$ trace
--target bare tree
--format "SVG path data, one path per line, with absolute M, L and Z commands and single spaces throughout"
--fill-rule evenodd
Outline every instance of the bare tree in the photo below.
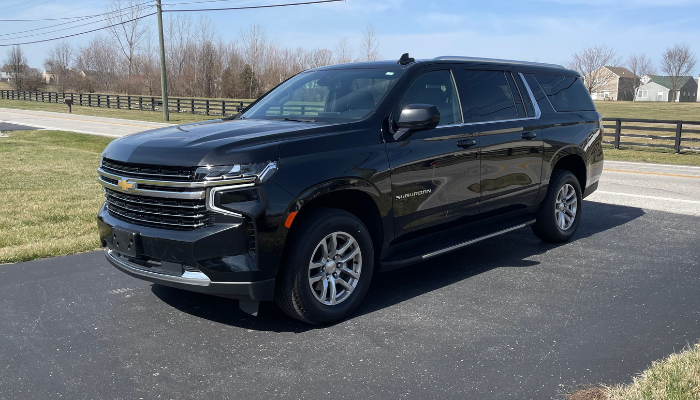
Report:
M 336 63 L 347 63 L 352 62 L 352 55 L 353 51 L 351 47 L 349 46 L 347 37 L 341 38 L 336 46 Z
M 690 49 L 689 45 L 685 43 L 682 43 L 666 49 L 662 56 L 661 68 L 671 78 L 672 88 L 672 93 L 669 97 L 669 101 L 674 101 L 677 95 L 676 93 L 680 90 L 679 83 L 680 77 L 687 75 L 692 71 L 696 63 L 696 59 L 695 55 Z
M 267 37 L 265 31 L 261 26 L 254 24 L 247 30 L 241 32 L 242 52 L 249 70 L 244 70 L 246 79 L 249 81 L 248 88 L 248 98 L 253 98 L 259 96 L 258 90 L 253 90 L 255 86 L 259 88 L 258 79 L 256 75 L 258 72 L 263 70 L 264 53 L 267 46 Z
M 4 68 L 5 72 L 9 74 L 11 85 L 17 90 L 23 90 L 25 77 L 28 68 L 26 56 L 24 54 L 20 46 L 13 46 L 8 51 L 4 62 L 5 64 Z
M 634 74 L 633 79 L 633 101 L 636 101 L 637 94 L 639 89 L 643 83 L 641 79 L 645 76 L 655 74 L 655 68 L 653 67 L 652 60 L 644 54 L 633 54 L 628 57 L 626 64 L 628 69 Z
M 375 27 L 371 22 L 367 27 L 364 34 L 360 44 L 360 53 L 358 61 L 374 61 L 379 59 L 378 48 L 379 45 Z
M 583 76 L 585 85 L 589 93 L 593 93 L 606 84 L 607 79 L 609 79 L 610 71 L 601 67 L 608 66 L 614 66 L 621 63 L 614 49 L 608 47 L 604 45 L 602 46 L 587 47 L 580 52 L 572 54 L 572 60 L 566 65 L 571 69 L 575 70 Z
M 194 49 L 191 45 L 193 40 L 192 29 L 192 21 L 188 16 L 167 14 L 165 22 L 165 35 L 166 61 L 169 91 L 174 95 L 182 95 L 186 83 L 183 79 L 188 60 L 194 56 L 189 53 Z
M 90 79 L 94 80 L 100 90 L 108 91 L 117 74 L 117 58 L 112 47 L 103 36 L 96 36 L 87 46 L 80 49 L 76 58 L 75 65 L 89 75 Z
M 312 66 L 313 68 L 329 65 L 333 63 L 333 52 L 329 50 L 324 48 L 325 49 L 318 49 L 313 51 L 312 54 L 313 63 Z
M 107 23 L 112 27 L 108 29 L 113 39 L 114 45 L 123 57 L 125 62 L 127 71 L 126 92 L 128 94 L 130 90 L 134 64 L 137 52 L 147 28 L 140 18 L 144 16 L 145 7 L 140 0 L 111 0 L 108 8 Z
M 70 73 L 71 73 L 70 68 L 73 60 L 74 50 L 68 41 L 62 41 L 56 45 L 50 50 L 48 55 L 43 64 L 44 68 L 55 76 L 55 84 L 61 92 L 65 92 L 66 87 L 69 83 Z

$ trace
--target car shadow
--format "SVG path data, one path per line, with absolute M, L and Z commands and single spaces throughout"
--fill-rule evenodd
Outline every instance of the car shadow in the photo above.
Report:
M 400 303 L 499 267 L 529 267 L 539 265 L 538 261 L 529 259 L 565 244 L 545 243 L 536 238 L 529 229 L 521 229 L 501 236 L 495 237 L 434 259 L 398 270 L 376 273 L 368 294 L 358 309 L 351 318 L 368 314 Z M 157 285 L 152 285 L 152 292 L 165 303 L 183 312 L 219 323 L 252 330 L 299 333 L 318 328 L 295 320 L 287 316 L 272 302 L 261 302 L 257 318 L 242 312 L 237 305 L 239 301 Z M 645 214 L 640 208 L 615 205 L 586 201 L 583 206 L 584 212 L 583 219 L 572 241 L 581 240 L 631 222 Z M 439 265 L 439 269 L 425 267 L 430 264 Z

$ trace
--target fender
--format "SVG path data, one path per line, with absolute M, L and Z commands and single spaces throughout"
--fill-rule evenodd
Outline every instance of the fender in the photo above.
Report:
M 568 145 L 557 150 L 555 154 L 551 158 L 548 162 L 546 159 L 543 164 L 542 179 L 542 185 L 548 185 L 552 174 L 553 168 L 561 159 L 567 156 L 574 155 L 580 156 L 583 161 L 587 171 L 589 167 L 587 160 L 588 158 L 586 152 L 580 146 L 576 145 Z
M 285 222 L 291 213 L 300 211 L 308 204 L 324 196 L 334 193 L 338 193 L 350 191 L 358 191 L 367 194 L 372 199 L 381 220 L 381 226 L 384 238 L 382 246 L 386 247 L 392 238 L 393 234 L 393 220 L 391 212 L 392 203 L 390 196 L 383 195 L 377 186 L 367 180 L 356 177 L 340 177 L 314 185 L 304 190 L 295 197 L 286 210 L 284 216 Z M 280 233 L 285 240 L 290 228 L 282 225 Z

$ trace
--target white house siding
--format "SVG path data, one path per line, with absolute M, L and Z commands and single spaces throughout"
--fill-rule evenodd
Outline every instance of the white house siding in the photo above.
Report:
M 635 101 L 663 102 L 668 102 L 668 98 L 670 89 L 658 84 L 653 82 L 648 83 L 643 85 L 639 88 Z M 646 91 L 647 95 L 646 97 L 639 97 Z M 662 92 L 662 98 L 657 97 L 659 92 Z

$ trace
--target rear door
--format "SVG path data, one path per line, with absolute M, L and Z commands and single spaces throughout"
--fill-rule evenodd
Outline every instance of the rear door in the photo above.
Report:
M 428 228 L 439 229 L 439 226 L 462 215 L 472 215 L 478 213 L 479 189 L 479 151 L 478 138 L 466 123 L 460 105 L 460 101 L 451 68 L 444 66 L 426 67 L 411 81 L 392 110 L 390 118 L 396 121 L 403 107 L 410 104 L 431 104 L 437 106 L 441 116 L 439 126 L 434 129 L 416 132 L 404 140 L 386 143 L 391 171 L 395 234 L 395 239 L 412 237 L 426 233 Z
M 481 171 L 479 213 L 489 213 L 498 214 L 534 205 L 540 187 L 543 158 L 543 143 L 538 125 L 537 105 L 533 103 L 520 75 L 512 72 L 511 67 L 497 68 L 487 68 L 463 69 L 456 75 L 462 98 L 468 99 L 469 111 L 478 134 L 481 153 L 480 160 Z

